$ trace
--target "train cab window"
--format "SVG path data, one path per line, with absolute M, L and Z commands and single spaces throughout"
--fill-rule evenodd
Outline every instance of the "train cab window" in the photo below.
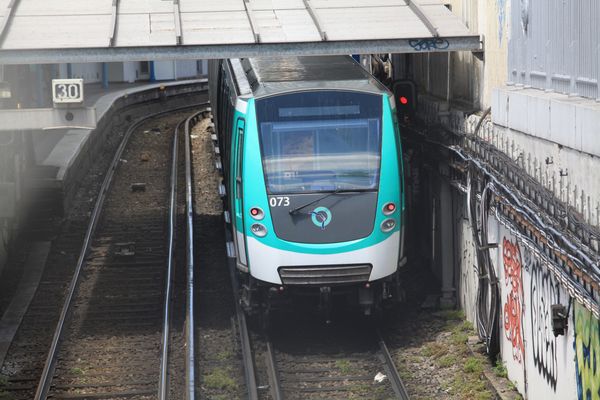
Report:
M 381 117 L 382 109 L 380 96 L 355 92 L 321 91 L 283 95 L 259 100 L 256 104 L 263 164 L 268 192 L 272 194 L 320 192 L 339 190 L 376 190 L 378 186 L 381 148 Z

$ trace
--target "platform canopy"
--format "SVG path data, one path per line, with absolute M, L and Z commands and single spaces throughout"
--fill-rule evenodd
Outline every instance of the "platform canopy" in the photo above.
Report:
M 472 32 L 440 0 L 54 0 L 0 0 L 0 64 L 85 62 L 222 58 L 285 54 L 290 55 L 398 53 L 466 50 L 481 51 L 480 36 Z

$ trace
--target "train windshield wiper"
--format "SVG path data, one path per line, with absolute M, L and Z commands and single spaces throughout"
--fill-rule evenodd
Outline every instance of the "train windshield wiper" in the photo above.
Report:
M 344 192 L 344 193 L 359 192 L 367 192 L 376 190 L 374 189 L 368 189 L 362 188 L 358 189 L 344 189 L 338 187 L 337 189 L 307 203 L 300 206 L 294 208 L 289 211 L 290 216 L 291 215 L 295 214 L 302 209 L 320 201 L 331 196 Z

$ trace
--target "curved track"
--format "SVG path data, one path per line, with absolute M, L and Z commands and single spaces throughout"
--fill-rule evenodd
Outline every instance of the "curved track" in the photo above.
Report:
M 90 221 L 78 262 L 36 393 L 36 399 L 55 398 L 167 398 L 167 385 L 168 349 L 173 243 L 175 232 L 177 158 L 177 143 L 179 127 L 184 123 L 183 114 L 165 117 L 165 112 L 138 120 L 127 131 L 108 171 Z M 141 130 L 149 123 L 149 118 L 160 118 L 161 131 Z

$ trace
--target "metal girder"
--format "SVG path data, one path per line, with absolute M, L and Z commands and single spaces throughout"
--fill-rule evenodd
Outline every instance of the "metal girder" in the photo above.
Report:
M 303 0 L 305 6 L 314 23 L 318 30 L 322 41 L 326 41 L 328 40 L 326 31 L 324 29 L 323 24 L 319 17 L 310 0 Z
M 244 0 L 243 2 L 250 25 L 254 38 L 255 43 L 260 43 L 261 41 L 259 29 L 254 13 L 253 7 L 250 1 L 251 0 Z
M 434 24 L 428 17 L 423 9 L 416 1 L 412 0 L 405 0 L 406 3 L 411 9 L 419 18 L 427 28 L 434 37 L 440 37 L 438 28 Z
M 482 51 L 481 37 L 475 35 L 463 37 L 365 40 L 355 41 L 327 41 L 317 42 L 244 44 L 222 45 L 134 47 L 88 48 L 58 49 L 26 50 L 0 50 L 0 64 L 32 64 L 110 62 L 138 61 L 153 60 L 159 61 L 201 59 L 215 59 L 249 57 L 299 55 L 379 54 L 384 53 L 416 53 L 462 51 Z
M 96 113 L 95 108 L 86 107 L 84 108 L 49 108 L 0 110 L 0 131 L 33 130 L 72 129 L 95 129 L 96 125 Z
M 0 46 L 3 42 L 9 27 L 15 8 L 16 9 L 19 0 L 10 0 L 4 12 L 4 17 L 0 23 Z
M 111 22 L 109 32 L 109 46 L 112 47 L 115 45 L 115 41 L 117 28 L 118 16 L 118 12 L 119 0 L 112 0 L 111 13 Z
M 181 45 L 183 38 L 181 23 L 181 16 L 179 0 L 173 0 L 173 11 L 174 15 L 175 31 L 176 41 L 177 45 Z

